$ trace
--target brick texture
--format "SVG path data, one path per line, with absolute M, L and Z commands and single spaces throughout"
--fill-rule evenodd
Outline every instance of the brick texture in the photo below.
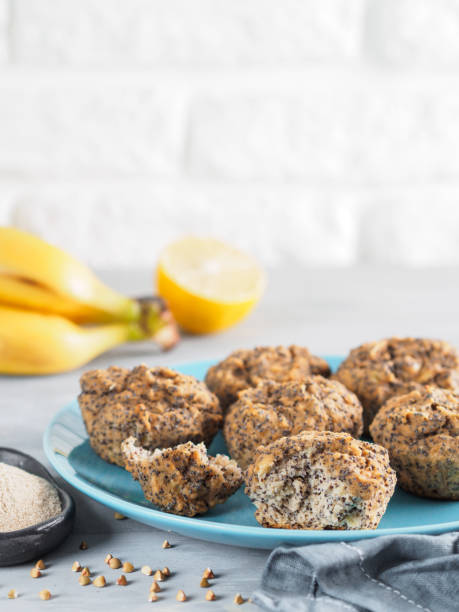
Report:
M 9 7 L 8 0 L 0 0 L 0 66 L 7 61 L 9 54 L 9 40 L 8 36 L 9 16 Z
M 133 90 L 127 86 L 101 86 L 91 81 L 85 84 L 57 87 L 28 85 L 22 86 L 0 86 L 0 177 L 67 177 L 135 175 L 141 174 L 168 175 L 177 173 L 183 149 L 183 114 L 180 95 L 155 88 L 137 88 Z
M 371 263 L 385 263 L 418 266 L 459 265 L 459 190 L 443 193 L 438 190 L 430 190 L 422 195 L 418 193 L 405 194 L 401 197 L 390 196 L 373 198 L 372 204 L 362 216 L 362 226 L 360 236 L 360 258 Z
M 276 0 L 176 0 L 80 0 L 76 2 L 69 0 L 14 0 L 14 56 L 17 62 L 57 64 L 94 65 L 114 64 L 119 65 L 136 63 L 169 65 L 218 64 L 288 62 L 295 63 L 319 59 L 342 61 L 358 55 L 362 32 L 364 0 L 285 0 L 280 3 Z
M 427 67 L 435 69 L 455 66 L 459 65 L 459 3 L 455 0 L 376 0 L 371 0 L 368 15 L 366 35 L 370 54 L 382 61 L 408 68 Z
M 459 264 L 459 1 L 453 0 L 175 0 L 0 0 L 0 223 L 13 223 L 56 242 L 97 267 L 153 265 L 161 247 L 183 233 L 216 235 L 251 251 L 270 267 L 296 261 L 306 266 L 388 262 L 413 266 Z
M 267 266 L 277 266 L 296 261 L 306 265 L 346 265 L 355 262 L 356 231 L 355 202 L 354 197 L 334 194 L 325 195 L 314 191 L 297 189 L 285 191 L 262 188 L 235 188 L 192 186 L 177 188 L 142 185 L 90 188 L 64 186 L 49 188 L 34 188 L 17 194 L 12 223 L 67 249 L 96 266 L 125 267 L 136 265 L 153 266 L 161 249 L 173 239 L 185 234 L 212 235 L 228 241 L 253 253 Z
M 192 173 L 198 176 L 243 180 L 251 179 L 278 180 L 299 179 L 315 183 L 332 181 L 365 184 L 440 179 L 459 175 L 459 87 L 445 92 L 441 97 L 436 90 L 406 87 L 402 84 L 371 88 L 359 86 L 343 90 L 334 86 L 287 97 L 276 94 L 261 94 L 249 97 L 212 96 L 195 101 L 190 115 L 191 145 L 189 161 Z

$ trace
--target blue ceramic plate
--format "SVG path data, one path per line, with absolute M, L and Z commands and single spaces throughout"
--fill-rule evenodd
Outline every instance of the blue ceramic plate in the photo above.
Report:
M 254 519 L 254 506 L 243 492 L 242 488 L 225 503 L 217 506 L 202 517 L 184 517 L 162 512 L 145 500 L 139 484 L 123 469 L 100 459 L 91 449 L 77 403 L 76 401 L 57 413 L 45 432 L 44 439 L 44 450 L 51 464 L 64 479 L 83 493 L 125 515 L 148 525 L 205 540 L 239 546 L 270 549 L 282 544 L 300 545 L 308 543 L 330 541 L 349 541 L 386 534 L 407 533 L 425 533 L 434 534 L 459 529 L 459 502 L 431 500 L 416 497 L 397 489 L 377 530 L 331 531 L 264 529 Z M 212 362 L 198 362 L 177 367 L 179 371 L 202 379 Z M 210 453 L 227 452 L 220 433 L 214 440 L 210 448 Z M 340 358 L 335 357 L 327 359 L 334 370 L 338 365 Z

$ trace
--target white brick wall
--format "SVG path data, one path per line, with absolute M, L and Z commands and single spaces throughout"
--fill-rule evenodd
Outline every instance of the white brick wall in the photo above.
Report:
M 8 36 L 9 14 L 9 10 L 8 0 L 0 0 L 0 65 L 6 61 L 8 57 Z
M 190 160 L 192 172 L 201 177 L 208 176 L 229 179 L 287 180 L 293 179 L 311 182 L 328 182 L 364 184 L 444 179 L 459 176 L 459 82 L 452 91 L 448 87 L 440 96 L 438 88 L 400 84 L 395 90 L 392 83 L 371 83 L 348 83 L 343 92 L 343 82 L 325 87 L 310 86 L 307 91 L 284 95 L 261 92 L 233 96 L 227 94 L 196 99 L 190 111 Z
M 351 195 L 331 194 L 299 188 L 277 188 L 229 186 L 216 187 L 189 185 L 185 187 L 161 186 L 131 182 L 127 185 L 78 185 L 41 186 L 39 196 L 35 187 L 16 194 L 17 203 L 11 219 L 15 225 L 48 237 L 53 242 L 72 251 L 75 255 L 87 259 L 89 253 L 92 263 L 99 266 L 153 265 L 158 251 L 178 235 L 189 233 L 218 236 L 254 253 L 268 266 L 277 266 L 294 259 L 305 265 L 345 265 L 355 262 L 356 238 L 355 213 L 356 203 Z
M 13 85 L 0 86 L 0 120 L 2 137 L 0 141 L 0 176 L 39 177 L 63 177 L 74 178 L 129 175 L 169 175 L 178 173 L 182 155 L 184 135 L 182 97 L 179 91 L 157 86 L 131 87 L 127 84 L 118 84 L 81 81 L 77 83 L 61 82 L 57 79 L 50 84 L 43 84 L 39 82 L 25 83 L 21 80 Z
M 367 41 L 371 52 L 381 60 L 410 69 L 422 67 L 434 70 L 457 67 L 459 63 L 459 3 L 455 0 L 371 0 L 368 13 Z
M 416 194 L 416 198 L 406 198 L 401 205 L 392 194 L 379 199 L 376 206 L 367 210 L 362 219 L 362 229 L 360 243 L 360 253 L 366 261 L 373 263 L 386 262 L 397 264 L 400 260 L 409 265 L 423 266 L 448 264 L 459 266 L 459 191 L 443 193 L 430 189 L 428 193 Z
M 411 265 L 459 265 L 459 0 L 168 0 L 0 0 L 0 220 L 36 232 L 98 267 L 152 265 L 162 245 L 183 233 L 213 234 L 254 252 L 268 266 L 279 266 L 295 260 L 304 265 L 350 265 L 363 262 Z
M 188 66 L 232 64 L 237 68 L 248 64 L 295 63 L 318 59 L 332 59 L 336 61 L 355 57 L 359 52 L 363 14 L 364 0 L 239 0 L 77 0 L 14 0 L 14 29 L 13 38 L 14 56 L 21 62 L 58 65 L 70 64 L 77 66 L 125 65 Z

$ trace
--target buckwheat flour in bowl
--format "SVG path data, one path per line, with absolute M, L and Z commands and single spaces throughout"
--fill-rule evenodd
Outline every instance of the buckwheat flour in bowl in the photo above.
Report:
M 61 504 L 58 493 L 55 487 L 45 479 L 5 463 L 0 463 L 0 532 L 9 532 L 19 530 L 42 522 L 57 516 L 62 510 Z

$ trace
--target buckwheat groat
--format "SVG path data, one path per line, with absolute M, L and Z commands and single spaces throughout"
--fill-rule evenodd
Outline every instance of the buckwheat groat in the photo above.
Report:
M 279 382 L 300 381 L 306 376 L 317 374 L 325 376 L 330 375 L 330 369 L 326 361 L 309 353 L 307 348 L 292 345 L 288 347 L 259 347 L 249 350 L 239 350 L 232 353 L 225 359 L 208 370 L 205 381 L 208 387 L 217 395 L 224 410 L 237 399 L 239 391 L 256 386 L 261 382 L 268 380 Z
M 84 373 L 80 381 L 82 390 L 78 400 L 92 447 L 99 456 L 108 461 L 124 466 L 124 458 L 121 452 L 121 442 L 132 434 L 141 445 L 150 449 L 168 447 L 187 441 L 210 443 L 222 423 L 222 412 L 217 398 L 209 391 L 205 385 L 194 378 L 163 367 L 149 368 L 143 364 L 130 370 L 113 366 L 105 370 L 95 370 Z
M 370 431 L 375 441 L 387 448 L 390 456 L 391 464 L 397 472 L 399 485 L 411 493 L 425 497 L 459 500 L 459 394 L 432 386 L 416 390 L 408 394 L 391 398 L 383 405 L 370 426 Z
M 162 450 L 158 449 L 152 452 L 136 446 L 136 440 L 132 436 L 121 444 L 126 463 L 126 468 L 140 484 L 147 499 L 167 512 L 188 516 L 204 513 L 217 504 L 225 502 L 242 484 L 242 473 L 236 463 L 224 455 L 208 456 L 204 443 L 196 445 L 190 442 Z
M 364 409 L 364 426 L 367 430 L 376 413 L 386 400 L 395 395 L 412 391 L 420 385 L 433 384 L 440 387 L 459 391 L 459 356 L 456 350 L 444 341 L 412 338 L 390 338 L 379 341 L 367 343 L 352 350 L 349 355 L 342 363 L 334 376 L 359 397 Z
M 340 383 L 320 376 L 307 376 L 300 382 L 279 383 L 267 381 L 260 383 L 256 388 L 250 388 L 240 392 L 237 401 L 230 406 L 225 418 L 223 431 L 228 450 L 232 458 L 236 460 L 241 467 L 247 467 L 253 459 L 256 448 L 263 444 L 267 444 L 283 436 L 297 434 L 304 430 L 347 432 L 356 437 L 360 436 L 363 428 L 362 407 L 356 396 Z
M 376 529 L 393 493 L 396 481 L 395 472 L 390 468 L 387 450 L 374 444 L 357 440 L 347 433 L 319 432 L 308 431 L 294 436 L 282 438 L 266 446 L 258 447 L 254 461 L 247 470 L 245 491 L 257 507 L 255 518 L 264 527 L 292 529 L 328 529 L 333 530 L 356 529 Z

